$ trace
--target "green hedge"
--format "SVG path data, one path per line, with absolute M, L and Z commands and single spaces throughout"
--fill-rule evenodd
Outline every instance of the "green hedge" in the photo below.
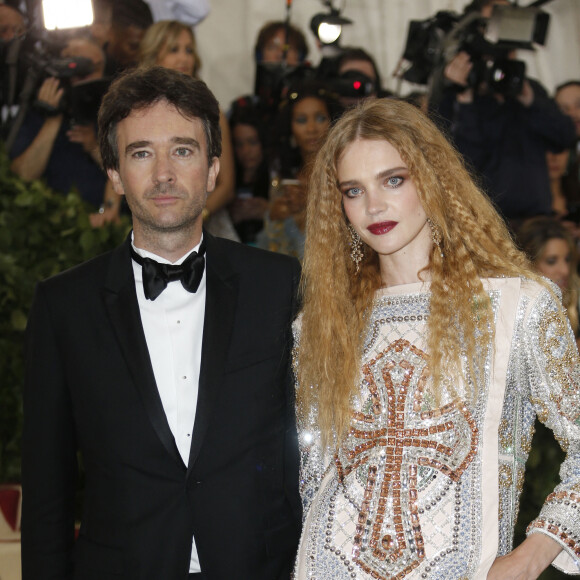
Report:
M 116 246 L 124 239 L 131 226 L 126 217 L 121 224 L 94 229 L 90 226 L 89 215 L 93 209 L 75 192 L 64 195 L 51 191 L 41 180 L 25 183 L 9 170 L 9 161 L 4 151 L 0 150 L 0 482 L 19 481 L 20 475 L 21 394 L 23 378 L 23 335 L 36 283 Z

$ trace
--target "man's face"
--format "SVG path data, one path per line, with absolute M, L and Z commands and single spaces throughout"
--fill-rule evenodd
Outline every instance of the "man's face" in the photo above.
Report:
M 140 247 L 153 251 L 157 249 L 150 240 L 159 240 L 161 235 L 192 231 L 197 240 L 201 234 L 202 219 L 201 215 L 209 192 L 213 191 L 219 168 L 219 161 L 215 157 L 208 167 L 207 145 L 202 123 L 198 118 L 187 119 L 164 100 L 147 108 L 134 111 L 117 125 L 117 142 L 119 154 L 119 170 L 109 170 L 108 174 L 117 193 L 125 196 L 132 212 L 135 241 Z
M 7 5 L 0 5 L 0 40 L 7 42 L 11 41 L 14 38 L 22 35 L 25 31 L 24 19 L 18 11 Z
M 576 85 L 571 85 L 560 90 L 555 97 L 557 103 L 563 113 L 571 117 L 574 122 L 577 136 L 580 137 L 580 86 Z

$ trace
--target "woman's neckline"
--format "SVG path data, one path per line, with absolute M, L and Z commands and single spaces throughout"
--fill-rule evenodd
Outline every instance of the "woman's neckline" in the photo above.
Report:
M 377 296 L 383 296 L 397 294 L 405 294 L 421 292 L 427 292 L 429 289 L 429 282 L 427 281 L 424 282 L 420 281 L 416 282 L 395 285 L 387 287 L 382 287 L 377 290 Z

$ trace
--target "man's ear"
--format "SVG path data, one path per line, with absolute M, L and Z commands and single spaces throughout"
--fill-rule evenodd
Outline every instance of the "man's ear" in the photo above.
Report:
M 212 162 L 209 168 L 207 184 L 207 192 L 211 194 L 215 188 L 217 177 L 219 173 L 220 166 L 219 157 L 213 157 Z
M 107 174 L 112 183 L 114 191 L 119 195 L 123 195 L 125 194 L 123 185 L 119 174 L 117 170 L 113 169 L 108 169 Z

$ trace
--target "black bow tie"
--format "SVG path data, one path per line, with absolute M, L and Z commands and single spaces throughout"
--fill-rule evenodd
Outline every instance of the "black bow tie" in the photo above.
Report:
M 179 280 L 187 291 L 195 293 L 199 286 L 204 272 L 205 260 L 204 256 L 206 248 L 204 239 L 201 244 L 198 252 L 192 252 L 182 264 L 176 265 L 158 263 L 154 259 L 140 256 L 131 246 L 131 253 L 133 260 L 142 266 L 143 283 L 145 296 L 147 299 L 154 300 L 163 292 L 169 282 Z

